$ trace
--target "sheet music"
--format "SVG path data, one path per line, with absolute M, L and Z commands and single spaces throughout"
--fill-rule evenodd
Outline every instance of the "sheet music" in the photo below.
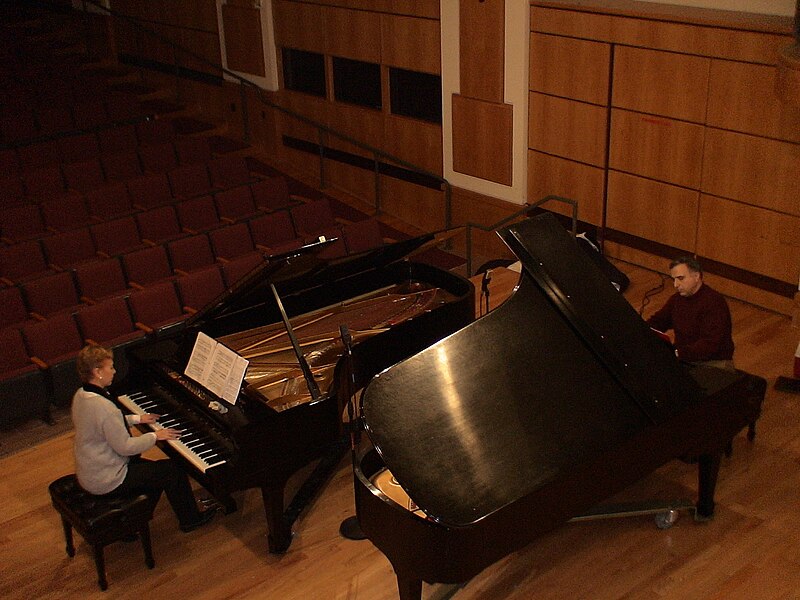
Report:
M 202 332 L 199 332 L 193 349 L 185 370 L 185 375 L 203 386 L 217 396 L 235 405 L 249 361 L 243 358 L 233 351 Z

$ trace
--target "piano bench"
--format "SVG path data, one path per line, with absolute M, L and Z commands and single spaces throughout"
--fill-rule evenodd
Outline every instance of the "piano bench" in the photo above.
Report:
M 124 540 L 129 541 L 138 535 L 141 540 L 147 568 L 152 569 L 155 565 L 152 553 L 149 525 L 155 506 L 155 500 L 144 494 L 114 497 L 93 495 L 80 487 L 74 474 L 69 474 L 54 481 L 48 486 L 53 505 L 61 517 L 66 543 L 66 552 L 72 558 L 75 554 L 72 531 L 73 527 L 92 548 L 98 577 L 98 585 L 104 592 L 108 586 L 106 578 L 104 558 L 104 547 L 112 542 Z

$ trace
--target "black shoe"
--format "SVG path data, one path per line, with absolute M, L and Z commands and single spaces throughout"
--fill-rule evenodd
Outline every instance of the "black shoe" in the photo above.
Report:
M 201 512 L 197 520 L 189 524 L 180 526 L 180 530 L 185 533 L 188 533 L 197 529 L 201 527 L 211 521 L 215 515 L 217 511 L 215 510 L 206 510 Z

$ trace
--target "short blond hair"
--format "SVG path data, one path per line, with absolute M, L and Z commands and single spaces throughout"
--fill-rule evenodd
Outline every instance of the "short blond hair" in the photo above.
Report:
M 91 380 L 93 370 L 102 366 L 103 362 L 108 359 L 113 360 L 113 352 L 105 347 L 94 344 L 89 344 L 82 349 L 78 354 L 76 362 L 76 367 L 80 378 L 82 382 L 86 383 Z

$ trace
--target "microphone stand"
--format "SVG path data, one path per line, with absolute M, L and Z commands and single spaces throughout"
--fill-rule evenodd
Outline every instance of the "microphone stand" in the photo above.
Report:
M 491 281 L 491 269 L 486 269 L 486 271 L 484 272 L 481 284 L 481 295 L 485 300 L 485 313 L 482 314 L 488 314 L 489 310 L 489 296 L 490 298 L 489 284 Z
M 346 395 L 347 399 L 348 427 L 350 436 L 351 458 L 354 474 L 357 463 L 357 449 L 360 442 L 360 416 L 356 419 L 354 401 L 355 386 L 352 353 L 352 338 L 346 324 L 341 324 L 339 328 L 344 350 L 344 366 L 345 372 L 344 383 L 340 391 Z M 343 520 L 340 525 L 339 532 L 342 537 L 353 540 L 365 540 L 366 536 L 361 529 L 357 516 L 353 515 Z

